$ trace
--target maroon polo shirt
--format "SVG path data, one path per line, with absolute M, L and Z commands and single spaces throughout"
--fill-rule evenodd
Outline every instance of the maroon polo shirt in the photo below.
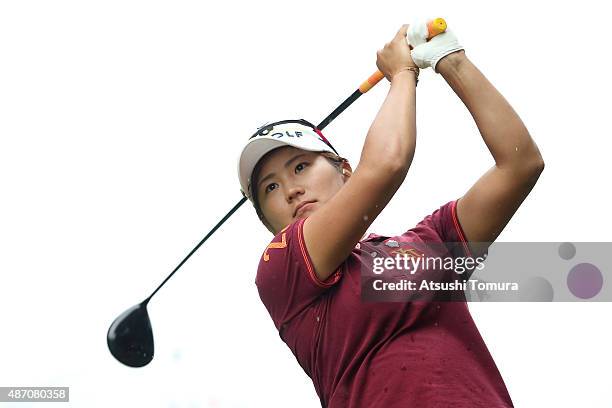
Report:
M 292 351 L 298 362 L 312 380 L 323 408 L 487 407 L 513 407 L 512 402 L 501 376 L 469 312 L 466 302 L 362 302 L 361 297 L 361 268 L 371 265 L 371 251 L 388 247 L 380 244 L 390 238 L 400 242 L 462 242 L 461 256 L 471 256 L 456 214 L 456 200 L 447 203 L 426 217 L 413 228 L 398 236 L 392 237 L 370 234 L 357 245 L 349 256 L 326 281 L 321 281 L 316 275 L 303 238 L 303 218 L 295 221 L 276 235 L 261 258 L 255 282 L 262 300 L 283 340 Z

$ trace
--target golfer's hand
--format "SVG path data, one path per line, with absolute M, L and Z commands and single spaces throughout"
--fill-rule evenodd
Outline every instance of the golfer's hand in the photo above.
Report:
M 412 23 L 408 31 L 407 35 L 409 42 L 413 48 L 411 54 L 413 60 L 419 68 L 423 69 L 431 67 L 438 73 L 437 65 L 446 56 L 464 49 L 453 32 L 449 29 L 427 41 L 427 21 L 423 20 Z
M 388 43 L 386 43 L 383 49 L 377 51 L 377 59 L 376 64 L 378 68 L 390 82 L 397 73 L 404 71 L 406 67 L 416 67 L 416 65 L 412 58 L 410 49 L 406 37 L 409 25 L 405 23 L 399 30 L 393 39 Z

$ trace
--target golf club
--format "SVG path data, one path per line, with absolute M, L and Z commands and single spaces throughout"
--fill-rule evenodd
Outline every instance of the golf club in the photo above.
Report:
M 222 218 L 148 297 L 140 303 L 128 309 L 115 319 L 109 328 L 107 335 L 107 342 L 110 352 L 119 362 L 131 367 L 143 367 L 152 361 L 154 354 L 154 345 L 152 328 L 147 310 L 147 306 L 150 300 L 159 290 L 200 247 L 247 199 L 243 192 L 243 196 L 226 215 Z M 359 87 L 315 128 L 322 130 L 341 113 L 357 99 L 377 84 L 385 75 L 379 69 L 359 86 Z M 441 17 L 428 22 L 429 39 L 446 30 L 446 23 Z

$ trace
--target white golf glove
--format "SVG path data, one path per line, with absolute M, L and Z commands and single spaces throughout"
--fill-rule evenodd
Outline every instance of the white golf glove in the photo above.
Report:
M 451 53 L 465 49 L 459 43 L 457 38 L 451 30 L 447 28 L 445 32 L 437 35 L 427 42 L 428 33 L 426 21 L 420 21 L 415 23 L 411 23 L 407 32 L 407 38 L 409 43 L 413 48 L 411 52 L 412 59 L 418 67 L 422 69 L 431 67 L 435 70 L 437 63 L 444 57 Z

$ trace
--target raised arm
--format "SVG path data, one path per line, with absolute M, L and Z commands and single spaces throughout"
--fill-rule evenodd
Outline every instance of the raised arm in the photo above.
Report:
M 306 219 L 303 229 L 305 243 L 319 278 L 324 281 L 347 257 L 369 226 L 388 203 L 405 178 L 413 158 L 416 140 L 415 88 L 416 84 L 415 73 L 404 69 L 410 66 L 414 66 L 406 40 L 407 25 L 403 25 L 393 40 L 377 53 L 377 66 L 392 83 L 389 92 L 366 136 L 359 163 L 353 174 L 342 187 L 328 202 Z
M 463 51 L 458 51 L 447 56 L 440 61 L 436 68 L 469 110 L 487 147 L 495 160 L 495 165 L 484 174 L 457 202 L 457 216 L 466 236 L 466 240 L 473 242 L 493 242 L 498 236 L 520 206 L 534 186 L 544 168 L 544 162 L 539 150 L 522 121 L 507 101 L 467 57 Z M 473 248 L 476 252 L 486 248 Z

